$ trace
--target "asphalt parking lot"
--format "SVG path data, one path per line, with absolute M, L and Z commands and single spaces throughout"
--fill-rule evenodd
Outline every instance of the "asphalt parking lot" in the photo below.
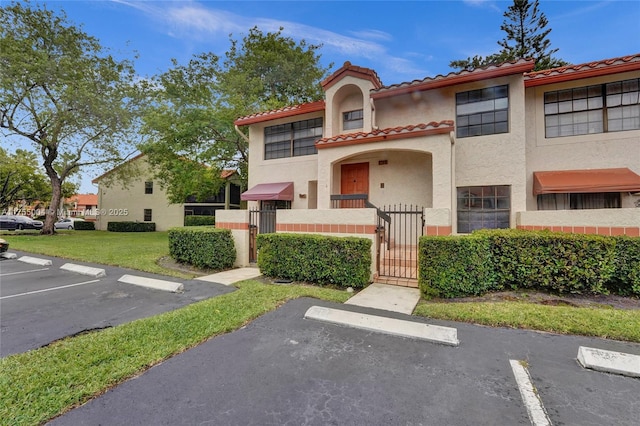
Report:
M 188 304 L 229 292 L 234 289 L 223 285 L 200 281 L 184 280 L 113 267 L 78 262 L 38 255 L 14 252 L 18 259 L 0 259 L 0 357 L 41 347 L 59 339 L 89 330 L 109 327 L 178 308 Z M 176 293 L 143 287 L 117 281 L 126 275 L 182 283 L 185 291 Z M 71 263 L 85 267 L 103 269 L 107 276 L 96 277 L 62 269 L 62 265 Z M 39 265 L 19 261 L 24 256 L 51 261 L 51 265 Z
M 638 344 L 428 320 L 353 306 L 341 305 L 304 298 L 292 301 L 232 333 L 214 338 L 153 368 L 80 407 L 52 421 L 52 425 L 176 425 L 180 424 L 249 425 L 532 425 L 509 360 L 525 363 L 552 425 L 637 425 L 640 417 L 640 379 L 586 370 L 575 361 L 578 346 L 593 346 L 640 354 Z M 454 347 L 329 324 L 304 318 L 305 311 L 315 305 L 383 315 L 457 328 L 461 345 Z

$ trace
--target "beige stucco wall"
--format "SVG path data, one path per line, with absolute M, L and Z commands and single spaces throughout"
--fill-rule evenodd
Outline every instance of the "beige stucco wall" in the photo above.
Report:
M 384 141 L 365 144 L 357 144 L 319 150 L 318 157 L 318 208 L 323 209 L 330 208 L 330 194 L 340 194 L 340 165 L 348 163 L 369 162 L 370 184 L 370 201 L 379 206 L 396 203 L 420 205 L 426 207 L 448 208 L 451 204 L 451 144 L 449 135 L 433 135 L 400 140 Z M 378 165 L 379 160 L 388 160 L 387 165 Z M 385 183 L 384 188 L 379 187 L 381 183 Z
M 443 172 L 448 177 L 445 161 L 450 155 L 437 157 L 434 153 L 434 199 L 432 208 L 449 208 L 453 212 L 452 223 L 455 233 L 456 218 L 455 189 L 462 186 L 511 185 L 511 225 L 515 225 L 515 212 L 526 209 L 526 198 L 525 194 L 527 186 L 525 148 L 525 133 L 524 84 L 522 75 L 510 76 L 438 89 L 378 100 L 375 105 L 377 126 L 383 128 L 456 119 L 456 93 L 488 87 L 509 84 L 509 133 L 454 139 L 453 165 L 454 179 L 441 180 Z M 438 189 L 435 185 L 438 180 L 443 186 Z M 450 192 L 445 196 L 437 197 L 446 191 Z
M 109 187 L 99 183 L 98 194 L 98 214 L 96 220 L 96 229 L 107 230 L 107 222 L 130 221 L 144 222 L 144 209 L 152 209 L 152 220 L 156 225 L 156 231 L 164 231 L 177 226 L 183 226 L 184 216 L 184 208 L 182 204 L 168 204 L 166 192 L 160 186 L 158 182 L 154 182 L 153 189 L 153 194 L 145 194 L 145 181 L 153 181 L 145 160 L 141 158 L 137 160 L 141 176 L 128 183 L 127 187 L 122 187 L 118 182 Z
M 640 77 L 640 71 L 628 73 L 535 87 L 527 89 L 526 115 L 528 119 L 526 130 L 527 148 L 526 171 L 527 175 L 526 210 L 537 210 L 536 196 L 532 194 L 533 172 L 538 171 L 627 167 L 640 175 L 640 130 L 604 133 L 552 138 L 545 138 L 544 96 L 545 92 L 605 83 Z M 622 201 L 623 207 L 633 207 L 634 198 L 624 193 Z
M 524 226 L 530 225 L 537 226 L 541 225 L 550 226 L 596 226 L 619 227 L 640 227 L 640 208 L 634 209 L 598 209 L 576 210 L 542 211 L 527 211 L 518 213 L 517 225 Z
M 236 251 L 236 259 L 234 263 L 234 267 L 240 267 L 249 266 L 249 232 L 248 228 L 249 218 L 249 210 L 218 210 L 216 213 L 216 224 L 234 224 L 233 228 L 240 228 L 238 229 L 231 229 L 231 231 Z
M 439 226 L 451 226 L 451 210 L 447 208 L 441 208 L 437 209 L 425 208 L 424 211 L 424 219 L 426 225 Z
M 327 210 L 278 210 L 276 214 L 276 221 L 278 228 L 285 228 L 287 224 L 320 224 L 337 225 L 345 227 L 351 225 L 373 228 L 377 225 L 377 213 L 375 209 L 329 209 Z M 372 241 L 371 248 L 371 278 L 376 271 L 376 265 L 375 261 L 377 252 L 376 239 L 376 234 L 370 233 L 344 232 L 316 232 L 294 231 L 297 233 L 313 233 L 338 237 L 356 237 L 369 239 Z
M 432 157 L 430 153 L 410 151 L 377 150 L 350 157 L 338 163 L 333 164 L 331 194 L 341 194 L 341 166 L 345 164 L 358 163 L 369 163 L 369 201 L 379 207 L 394 204 L 410 204 L 425 207 L 432 207 Z
M 369 91 L 373 88 L 373 84 L 368 80 L 356 78 L 352 76 L 346 76 L 341 81 L 330 87 L 325 91 L 326 107 L 326 117 L 328 118 L 325 124 L 325 137 L 329 137 L 339 135 L 345 133 L 350 133 L 359 131 L 368 132 L 372 131 L 372 110 L 369 100 Z M 345 131 L 343 130 L 342 113 L 354 110 L 363 108 L 363 128 Z
M 294 182 L 294 199 L 291 205 L 291 209 L 306 209 L 315 205 L 315 201 L 309 193 L 309 182 L 317 181 L 318 169 L 317 155 L 310 155 L 264 160 L 264 128 L 270 126 L 315 118 L 324 116 L 320 113 L 314 113 L 254 125 L 250 127 L 249 164 L 248 188 L 263 183 Z M 251 201 L 247 203 L 249 209 L 257 208 L 258 202 Z
M 526 210 L 526 195 L 527 189 L 525 148 L 526 144 L 525 125 L 525 99 L 524 84 L 521 76 L 513 76 L 456 87 L 455 92 L 478 89 L 482 87 L 509 84 L 509 132 L 507 133 L 456 139 L 455 160 L 455 187 L 470 186 L 499 185 L 509 185 L 511 189 L 511 227 L 515 225 L 516 212 Z M 457 218 L 453 218 L 454 233 L 456 230 Z M 456 211 L 457 206 L 453 206 L 451 210 Z M 455 104 L 455 94 L 452 99 Z
M 363 108 L 364 118 L 363 131 L 457 119 L 455 93 L 505 84 L 509 87 L 509 133 L 456 139 L 455 134 L 429 136 L 350 145 L 320 149 L 317 155 L 263 161 L 263 126 L 315 117 L 322 113 L 303 115 L 251 126 L 251 153 L 249 179 L 250 186 L 264 182 L 294 181 L 295 198 L 292 205 L 293 209 L 317 208 L 321 210 L 331 209 L 330 195 L 340 193 L 340 166 L 349 163 L 369 162 L 369 201 L 379 206 L 397 203 L 422 205 L 427 208 L 448 211 L 452 232 L 456 233 L 456 188 L 464 186 L 507 185 L 511 188 L 511 227 L 517 226 L 518 212 L 536 211 L 536 197 L 532 195 L 533 171 L 627 167 L 640 175 L 640 130 L 548 139 L 544 135 L 543 94 L 548 91 L 640 77 L 638 71 L 606 77 L 600 77 L 525 89 L 523 76 L 519 74 L 379 99 L 372 103 L 369 99 L 370 81 L 347 76 L 327 89 L 326 96 L 326 117 L 324 123 L 324 138 L 352 131 L 342 131 L 342 112 Z M 578 220 L 600 221 L 599 216 L 607 214 L 592 212 L 557 213 L 563 217 L 573 216 Z M 622 193 L 622 208 L 637 209 L 638 196 Z M 553 221 L 553 215 L 540 215 L 536 221 L 546 218 Z M 313 194 L 317 180 L 317 199 Z

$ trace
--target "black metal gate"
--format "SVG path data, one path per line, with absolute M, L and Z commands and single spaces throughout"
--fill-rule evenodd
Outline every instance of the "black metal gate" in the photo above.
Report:
M 393 205 L 379 209 L 378 220 L 378 275 L 382 277 L 390 277 L 408 279 L 418 279 L 418 246 L 419 238 L 424 235 L 424 208 L 419 206 Z
M 271 208 L 257 209 L 250 210 L 249 215 L 249 262 L 253 263 L 257 262 L 257 255 L 256 238 L 258 234 L 272 233 L 276 232 L 276 211 L 275 206 Z

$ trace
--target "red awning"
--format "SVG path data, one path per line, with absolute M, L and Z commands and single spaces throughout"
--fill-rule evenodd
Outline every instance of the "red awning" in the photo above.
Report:
M 272 183 L 258 184 L 247 191 L 241 194 L 241 200 L 251 201 L 266 200 L 285 200 L 292 201 L 294 197 L 293 182 L 282 182 L 278 183 Z
M 640 176 L 627 168 L 613 168 L 611 169 L 571 170 L 561 171 L 552 171 L 534 172 L 533 195 L 560 193 L 587 193 L 610 192 L 640 192 Z

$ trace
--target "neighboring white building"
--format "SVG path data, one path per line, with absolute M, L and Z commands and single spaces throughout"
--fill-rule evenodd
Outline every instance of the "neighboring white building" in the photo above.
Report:
M 100 183 L 112 170 L 93 180 L 93 184 L 98 184 L 98 205 L 96 219 L 96 230 L 107 230 L 108 222 L 128 221 L 149 222 L 155 222 L 157 231 L 164 231 L 174 227 L 183 226 L 185 215 L 215 215 L 215 211 L 221 209 L 240 209 L 240 189 L 235 171 L 224 171 L 222 176 L 227 182 L 226 186 L 221 191 L 206 202 L 192 202 L 188 200 L 182 204 L 169 204 L 166 192 L 159 183 L 153 180 L 153 175 L 144 156 L 140 154 L 129 161 L 135 162 L 141 177 L 130 182 L 124 187 L 117 183 L 107 186 Z

